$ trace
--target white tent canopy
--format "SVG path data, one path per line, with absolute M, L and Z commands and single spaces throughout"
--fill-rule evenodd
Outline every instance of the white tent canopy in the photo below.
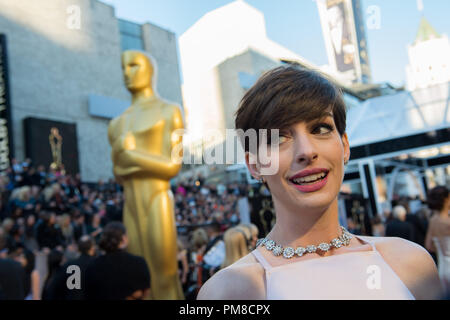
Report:
M 366 100 L 361 106 L 355 107 L 350 109 L 347 116 L 347 132 L 350 144 L 353 147 L 396 138 L 405 137 L 412 135 L 450 127 L 450 114 L 449 110 L 450 98 L 450 83 L 445 83 L 431 87 L 410 92 L 406 91 L 402 91 L 395 94 L 377 97 Z

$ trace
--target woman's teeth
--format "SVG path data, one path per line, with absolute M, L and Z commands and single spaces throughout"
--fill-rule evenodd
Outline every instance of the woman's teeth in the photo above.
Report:
M 306 184 L 311 183 L 324 178 L 327 174 L 326 172 L 322 172 L 320 173 L 307 176 L 306 176 L 292 180 L 291 181 L 296 184 Z

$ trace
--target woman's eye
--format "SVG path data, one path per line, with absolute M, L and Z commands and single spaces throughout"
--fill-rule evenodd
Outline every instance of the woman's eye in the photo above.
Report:
M 285 142 L 289 139 L 289 135 L 279 134 L 278 138 L 274 139 L 273 141 L 269 139 L 268 142 L 268 144 L 272 144 L 270 145 L 277 144 L 281 144 Z
M 286 142 L 288 139 L 288 137 L 283 135 L 280 135 L 279 140 L 279 144 Z
M 322 135 L 323 134 L 327 134 L 333 131 L 333 126 L 330 125 L 325 123 L 322 123 L 315 127 L 315 130 L 314 128 L 313 133 L 317 133 Z

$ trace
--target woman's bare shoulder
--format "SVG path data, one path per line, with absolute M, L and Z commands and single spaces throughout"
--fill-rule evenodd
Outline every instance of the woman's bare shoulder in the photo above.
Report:
M 406 257 L 411 257 L 412 254 L 416 257 L 423 258 L 431 257 L 428 253 L 425 248 L 411 241 L 402 238 L 396 237 L 387 237 L 365 236 L 358 236 L 358 238 L 361 238 L 366 241 L 374 244 L 376 248 L 381 254 L 390 255 L 394 254 L 398 256 L 400 253 Z
M 410 290 L 416 299 L 433 299 L 438 297 L 441 293 L 441 289 L 437 269 L 434 260 L 425 248 L 411 241 L 397 237 L 365 237 L 359 237 L 367 241 L 372 242 L 385 261 L 393 270 Z
M 265 291 L 264 270 L 255 259 L 252 254 L 248 254 L 233 264 L 219 271 L 210 278 L 201 288 L 197 298 L 199 300 L 256 300 L 265 299 Z
M 395 264 L 414 264 L 418 263 L 427 265 L 429 267 L 435 267 L 434 261 L 426 249 L 419 245 L 411 241 L 397 237 L 381 237 L 359 236 L 362 239 L 374 244 L 378 252 L 386 259 L 391 261 Z

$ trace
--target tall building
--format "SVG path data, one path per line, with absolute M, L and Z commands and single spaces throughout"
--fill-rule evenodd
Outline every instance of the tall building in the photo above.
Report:
M 329 72 L 335 74 L 335 77 L 348 85 L 352 83 L 371 83 L 371 72 L 370 68 L 362 9 L 360 0 L 317 0 L 318 9 L 329 62 Z
M 447 35 L 440 35 L 430 24 L 425 17 L 422 17 L 420 23 L 415 42 L 408 46 L 409 64 L 406 69 L 407 89 L 410 91 L 448 82 L 450 81 L 450 44 Z
M 161 97 L 182 106 L 181 85 L 175 34 L 150 23 L 140 25 L 117 18 L 113 7 L 96 0 L 41 0 L 37 1 L 17 0 L 0 0 L 0 32 L 5 40 L 2 44 L 2 70 L 2 77 L 9 80 L 9 101 L 10 121 L 8 125 L 13 141 L 9 155 L 21 160 L 29 156 L 36 165 L 42 164 L 48 167 L 52 160 L 52 151 L 49 139 L 51 128 L 57 128 L 62 138 L 62 144 L 59 150 L 62 154 L 62 161 L 69 173 L 80 172 L 82 180 L 91 182 L 112 177 L 111 151 L 107 137 L 107 130 L 110 119 L 120 114 L 130 105 L 130 96 L 124 84 L 121 66 L 121 52 L 126 49 L 140 49 L 152 55 L 158 66 L 157 91 Z M 1 166 L 0 171 L 6 170 Z
M 269 39 L 266 33 L 265 20 L 263 14 L 243 1 L 235 1 L 208 13 L 200 19 L 179 38 L 180 53 L 184 79 L 183 90 L 183 98 L 186 114 L 188 132 L 191 137 L 192 141 L 199 141 L 208 136 L 207 131 L 211 129 L 217 129 L 222 132 L 226 129 L 234 129 L 234 119 L 233 114 L 236 110 L 240 100 L 248 88 L 248 84 L 253 82 L 264 72 L 281 64 L 280 59 L 300 61 L 304 65 L 312 66 L 305 59 Z M 211 144 L 219 143 L 224 140 L 220 137 L 212 137 Z

